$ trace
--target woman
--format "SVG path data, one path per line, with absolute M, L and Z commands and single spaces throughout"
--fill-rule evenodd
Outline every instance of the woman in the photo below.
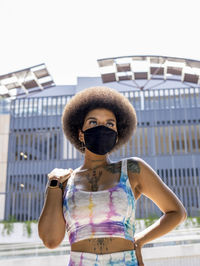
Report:
M 74 170 L 70 169 L 55 169 L 48 175 L 49 179 L 46 191 L 47 195 L 38 225 L 39 235 L 45 245 L 49 248 L 55 248 L 61 243 L 67 230 L 71 247 L 69 265 L 144 265 L 141 253 L 143 245 L 169 232 L 186 218 L 186 212 L 182 204 L 172 191 L 165 185 L 153 169 L 143 160 L 136 157 L 126 158 L 117 162 L 111 162 L 109 154 L 127 142 L 132 136 L 137 124 L 136 114 L 134 108 L 124 96 L 115 90 L 104 87 L 91 87 L 76 94 L 65 107 L 62 118 L 62 122 L 64 134 L 75 147 L 84 154 L 84 162 L 80 167 Z M 152 200 L 164 214 L 160 219 L 142 232 L 135 234 L 135 206 L 137 199 L 143 194 Z

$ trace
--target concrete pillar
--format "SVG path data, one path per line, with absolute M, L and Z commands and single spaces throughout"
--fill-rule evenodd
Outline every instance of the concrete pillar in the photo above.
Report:
M 3 220 L 4 218 L 5 204 L 6 194 L 6 185 L 7 171 L 7 167 L 8 147 L 9 137 L 10 119 L 10 115 L 8 114 L 0 114 L 0 220 Z

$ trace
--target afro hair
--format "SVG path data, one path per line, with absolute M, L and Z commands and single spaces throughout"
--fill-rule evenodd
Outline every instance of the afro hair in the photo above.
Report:
M 83 123 L 84 125 L 84 120 L 89 111 L 93 110 L 97 108 L 104 108 L 109 110 L 113 112 L 116 118 L 117 123 L 118 141 L 115 145 L 111 152 L 117 149 L 127 142 L 133 134 L 136 128 L 137 124 L 137 119 L 135 110 L 127 98 L 120 93 L 115 90 L 110 88 L 97 86 L 98 87 L 91 87 L 83 90 L 74 95 L 64 108 L 61 120 L 64 134 L 69 141 L 81 152 L 84 153 L 82 146 L 82 143 L 79 139 L 79 129 L 82 129 Z

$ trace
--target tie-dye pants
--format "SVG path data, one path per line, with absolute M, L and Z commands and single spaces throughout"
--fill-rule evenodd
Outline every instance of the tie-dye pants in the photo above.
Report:
M 135 250 L 128 250 L 130 251 L 125 251 L 112 253 L 108 254 L 97 254 L 81 252 L 70 251 L 70 260 L 68 266 L 112 266 L 110 265 L 116 266 L 126 266 L 124 265 L 131 266 L 138 266 L 138 263 L 135 254 Z

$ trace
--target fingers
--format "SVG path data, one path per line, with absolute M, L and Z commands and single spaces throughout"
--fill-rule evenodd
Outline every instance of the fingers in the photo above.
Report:
M 138 266 L 144 266 L 144 264 L 141 251 L 141 247 L 136 243 L 134 243 L 135 248 L 135 252 L 138 263 Z
M 68 179 L 73 171 L 74 170 L 70 168 L 68 169 L 57 168 L 53 169 L 48 175 L 48 178 L 49 180 L 54 179 L 58 180 L 62 183 Z
M 56 176 L 57 177 L 63 176 L 71 174 L 73 170 L 70 168 L 68 169 L 56 168 L 52 170 L 48 175 L 48 177 Z

